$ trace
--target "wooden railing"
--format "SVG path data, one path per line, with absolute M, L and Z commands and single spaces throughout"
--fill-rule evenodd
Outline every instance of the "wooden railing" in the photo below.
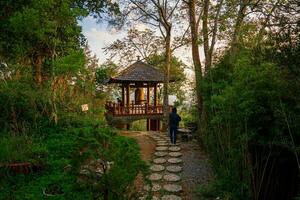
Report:
M 146 104 L 148 103 L 138 105 L 133 103 L 132 103 L 128 106 L 124 106 L 120 103 L 111 102 L 107 102 L 105 106 L 106 110 L 107 110 L 106 114 L 111 114 L 115 116 L 121 116 L 140 115 L 162 115 L 163 113 L 163 106 L 161 105 L 155 105 L 157 106 L 151 105 Z

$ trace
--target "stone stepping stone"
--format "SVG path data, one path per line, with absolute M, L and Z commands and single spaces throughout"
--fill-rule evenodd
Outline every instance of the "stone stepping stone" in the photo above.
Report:
M 180 147 L 180 144 L 176 143 L 177 144 L 172 144 L 170 141 L 170 146 L 173 147 Z
M 168 142 L 166 141 L 159 141 L 156 143 L 161 144 L 159 143 L 168 144 Z
M 158 151 L 153 154 L 158 157 L 163 157 L 169 154 L 166 152 L 160 151 Z
M 165 167 L 162 165 L 152 165 L 150 168 L 151 171 L 158 172 L 165 170 Z
M 160 146 L 155 148 L 157 149 L 155 150 L 160 151 L 165 151 L 169 148 L 165 146 Z
M 166 169 L 168 172 L 178 173 L 178 172 L 182 171 L 182 167 L 181 166 L 173 165 L 169 165 L 171 166 L 167 166 Z
M 150 191 L 156 192 L 160 190 L 161 189 L 161 185 L 159 184 L 154 183 L 153 182 L 152 187 L 149 185 L 144 186 L 144 190 L 148 191 L 152 190 Z
M 182 200 L 182 198 L 176 195 L 166 195 L 162 196 L 161 200 Z
M 178 152 L 172 152 L 168 153 L 169 156 L 174 157 L 178 157 L 182 156 L 182 153 Z
M 163 179 L 169 182 L 176 182 L 181 180 L 180 176 L 179 176 L 175 174 L 167 174 L 163 176 Z
M 157 158 L 153 160 L 153 163 L 158 164 L 162 164 L 166 162 L 166 159 L 162 158 Z
M 157 144 L 165 144 L 169 145 L 169 143 L 167 142 L 157 142 Z
M 182 190 L 182 186 L 177 184 L 167 184 L 163 186 L 164 189 L 169 192 L 181 192 Z
M 152 173 L 154 174 L 149 175 L 148 179 L 152 181 L 157 181 L 162 179 L 162 175 L 157 173 Z
M 167 141 L 165 140 L 156 140 L 157 143 L 167 143 Z
M 173 164 L 177 164 L 182 162 L 182 160 L 178 158 L 172 158 L 168 159 L 168 162 Z
M 170 149 L 168 150 L 173 151 L 180 151 L 182 149 L 178 146 L 172 146 L 168 148 Z
M 168 143 L 157 143 L 156 147 L 157 145 L 157 147 L 162 146 L 168 146 Z

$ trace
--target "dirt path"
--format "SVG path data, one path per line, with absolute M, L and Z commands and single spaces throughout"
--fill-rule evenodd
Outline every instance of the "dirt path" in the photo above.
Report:
M 178 174 L 181 180 L 173 184 L 178 184 L 182 186 L 182 192 L 180 193 L 176 192 L 174 196 L 172 193 L 164 196 L 169 196 L 169 198 L 164 198 L 163 194 L 165 194 L 164 187 L 166 183 L 163 179 L 153 182 L 154 185 L 159 185 L 159 191 L 152 193 L 157 196 L 161 196 L 162 200 L 166 199 L 173 200 L 173 198 L 179 199 L 190 200 L 195 200 L 200 198 L 196 196 L 195 191 L 199 185 L 203 184 L 207 184 L 212 177 L 212 173 L 210 168 L 208 162 L 207 158 L 199 146 L 196 141 L 181 142 L 179 141 L 179 145 L 181 154 L 180 159 L 182 160 L 180 165 L 183 169 Z M 135 138 L 140 147 L 141 151 L 141 156 L 143 160 L 147 162 L 151 166 L 158 165 L 152 162 L 158 158 L 164 158 L 160 157 L 153 153 L 157 152 L 157 147 L 163 148 L 163 146 L 171 147 L 173 145 L 167 144 L 161 144 L 161 142 L 168 143 L 168 138 L 165 133 L 151 132 L 128 131 L 124 131 L 120 134 L 128 137 Z M 139 175 L 135 183 L 137 191 L 143 191 L 145 188 L 143 177 Z M 163 178 L 170 173 L 166 171 L 161 173 Z M 163 166 L 168 167 L 167 161 Z M 167 160 L 172 157 L 169 156 L 165 158 Z M 155 199 L 161 199 L 159 198 L 152 198 Z
M 136 139 L 136 140 L 140 147 L 141 152 L 141 156 L 144 161 L 148 163 L 150 162 L 153 156 L 155 150 L 156 144 L 156 142 L 148 136 L 146 136 L 150 133 L 138 131 L 122 131 L 120 134 L 124 136 L 130 137 Z
M 182 142 L 181 145 L 183 156 L 182 155 L 183 165 L 182 180 L 183 192 L 183 196 L 182 196 L 184 200 L 197 200 L 200 198 L 196 196 L 195 191 L 199 185 L 206 184 L 212 179 L 212 171 L 208 163 L 208 161 L 207 157 L 201 149 L 199 145 L 198 145 L 196 141 L 190 141 L 188 142 Z

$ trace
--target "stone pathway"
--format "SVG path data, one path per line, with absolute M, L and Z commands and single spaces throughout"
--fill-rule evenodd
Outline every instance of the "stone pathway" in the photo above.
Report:
M 180 200 L 182 199 L 181 195 L 182 191 L 181 179 L 182 165 L 183 163 L 181 158 L 182 154 L 179 140 L 176 145 L 170 144 L 170 140 L 166 133 L 150 132 L 148 136 L 156 141 L 156 146 L 154 156 L 150 168 L 150 174 L 147 178 L 148 180 L 148 184 L 144 186 L 144 190 L 141 195 L 140 200 L 144 200 L 148 199 L 155 200 Z

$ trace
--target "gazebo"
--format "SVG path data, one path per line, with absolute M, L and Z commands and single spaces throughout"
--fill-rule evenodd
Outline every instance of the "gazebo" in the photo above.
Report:
M 147 130 L 151 130 L 156 131 L 160 130 L 160 122 L 163 118 L 163 106 L 159 104 L 158 97 L 158 89 L 164 81 L 164 73 L 160 70 L 153 66 L 143 62 L 138 59 L 137 61 L 125 69 L 121 71 L 118 75 L 109 79 L 108 84 L 118 84 L 121 89 L 121 98 L 116 102 L 107 102 L 105 108 L 106 106 L 106 118 L 108 122 L 114 125 L 121 126 L 127 125 L 127 129 L 129 129 L 130 123 L 137 120 L 146 119 L 147 121 Z M 130 99 L 131 93 L 133 93 L 134 89 L 134 98 Z

